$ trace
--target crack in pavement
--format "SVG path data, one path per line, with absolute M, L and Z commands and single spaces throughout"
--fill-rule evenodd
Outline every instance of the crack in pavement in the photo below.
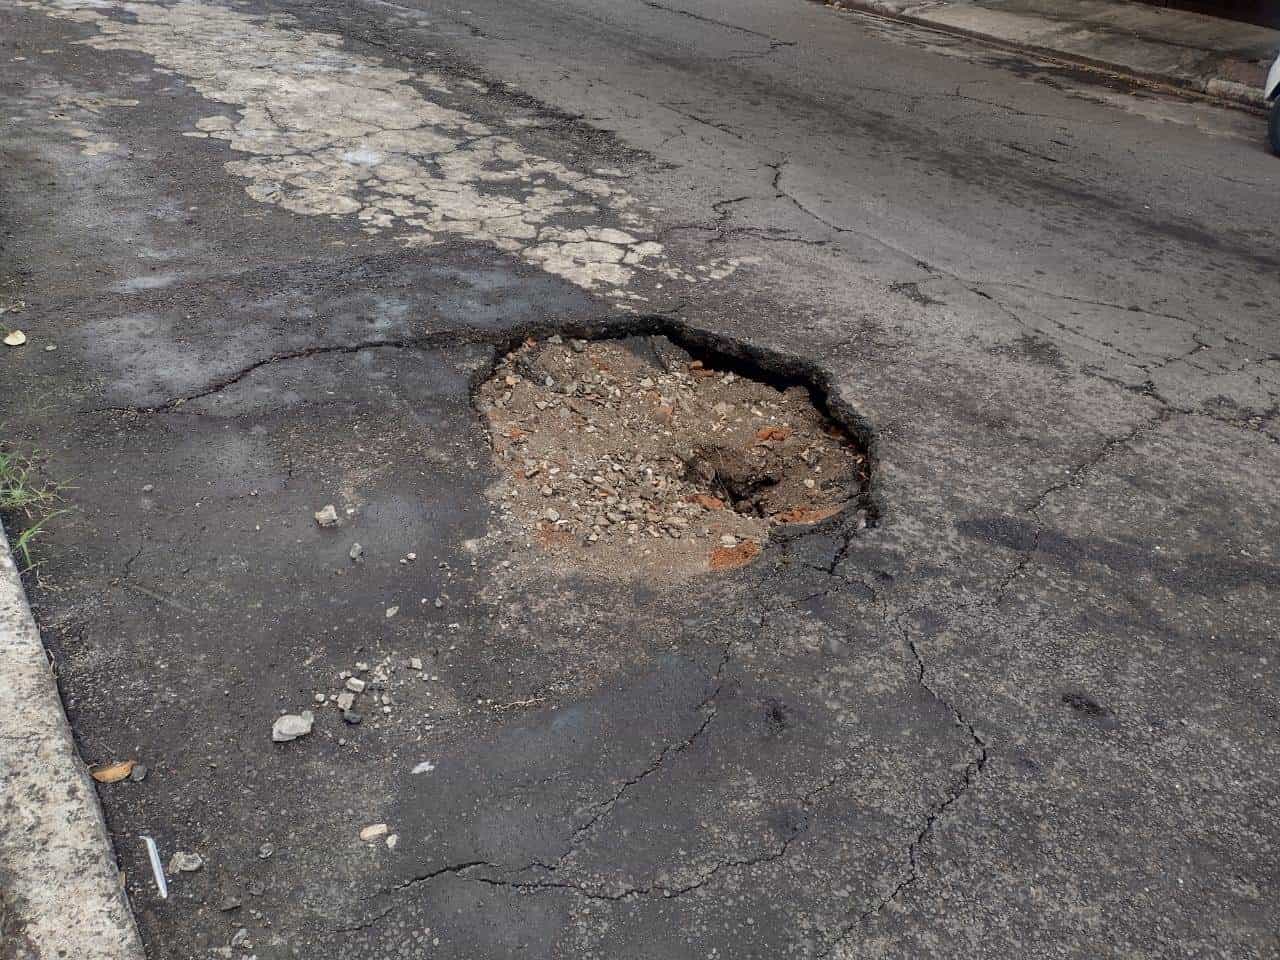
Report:
M 1036 525 L 1031 544 L 1022 552 L 1022 556 L 998 585 L 987 605 L 996 605 L 1003 601 L 1014 580 L 1021 576 L 1033 562 L 1047 528 L 1039 513 L 1051 498 L 1065 490 L 1076 488 L 1103 462 L 1117 451 L 1125 449 L 1146 435 L 1157 430 L 1180 412 L 1162 405 L 1154 417 L 1122 435 L 1107 438 L 1092 455 L 1074 467 L 1068 467 L 1066 479 L 1051 484 L 1038 494 L 1035 500 L 1024 508 L 1023 512 L 1035 518 Z
M 839 927 L 834 937 L 815 955 L 819 958 L 825 958 L 858 927 L 874 922 L 889 905 L 899 900 L 905 891 L 925 879 L 925 871 L 920 862 L 921 851 L 935 833 L 942 818 L 964 795 L 982 774 L 989 756 L 986 742 L 978 732 L 975 726 L 953 702 L 945 697 L 929 682 L 925 662 L 917 644 L 901 621 L 901 616 L 889 618 L 900 634 L 904 645 L 915 662 L 915 683 L 931 698 L 947 710 L 956 726 L 965 732 L 974 750 L 963 772 L 944 797 L 926 816 L 924 822 L 908 846 L 909 873 L 898 881 L 891 890 L 869 909 Z
M 418 337 L 371 340 L 351 344 L 316 346 L 275 354 L 252 362 L 196 392 L 149 405 L 95 407 L 84 411 L 90 413 L 122 412 L 139 413 L 155 413 L 174 409 L 185 403 L 213 395 L 233 386 L 261 368 L 284 362 L 328 354 L 352 354 L 371 349 L 430 349 L 445 346 L 479 343 L 494 345 L 509 338 L 488 337 L 463 330 L 435 332 Z
M 795 46 L 797 42 L 780 40 L 768 34 L 693 12 L 665 5 L 652 0 L 640 0 L 644 5 L 653 9 L 673 14 L 767 40 L 773 45 L 782 46 Z

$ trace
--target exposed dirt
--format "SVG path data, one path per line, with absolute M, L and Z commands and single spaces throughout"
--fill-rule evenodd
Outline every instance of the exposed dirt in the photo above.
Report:
M 496 461 L 509 477 L 497 495 L 545 549 L 611 577 L 686 575 L 741 566 L 758 556 L 771 528 L 779 524 L 816 523 L 856 504 L 867 480 L 868 459 L 849 436 L 815 406 L 805 385 L 769 385 L 710 358 L 697 358 L 662 336 L 590 341 L 553 338 L 527 342 L 504 356 L 478 392 L 477 406 L 487 419 Z

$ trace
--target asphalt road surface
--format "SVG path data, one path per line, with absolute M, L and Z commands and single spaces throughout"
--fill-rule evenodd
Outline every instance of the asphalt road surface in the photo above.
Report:
M 49 522 L 27 584 L 85 761 L 141 760 L 148 776 L 98 788 L 128 890 L 152 957 L 373 958 L 1271 957 L 1280 952 L 1280 755 L 1276 670 L 1280 397 L 1280 161 L 1264 151 L 1264 120 L 797 0 L 347 2 L 0 0 L 0 323 L 26 331 L 26 346 L 0 349 L 0 441 L 38 454 L 69 509 Z M 805 383 L 870 450 L 870 510 L 777 531 L 752 564 L 683 578 L 588 570 L 557 557 L 511 514 L 472 391 L 510 344 L 553 334 L 660 332 L 773 383 Z M 158 898 L 140 836 L 201 859 Z M 311 734 L 274 744 L 275 718 L 313 709 Z M 365 683 L 345 722 L 334 702 L 350 673 Z M 341 525 L 322 529 L 312 515 L 329 503 Z

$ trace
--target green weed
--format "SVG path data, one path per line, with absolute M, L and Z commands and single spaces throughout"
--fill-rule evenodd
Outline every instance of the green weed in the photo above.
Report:
M 11 543 L 15 555 L 21 557 L 24 571 L 30 570 L 35 566 L 31 557 L 31 546 L 49 521 L 65 511 L 57 508 L 62 488 L 58 485 L 40 479 L 34 461 L 29 457 L 7 449 L 0 448 L 0 517 L 18 521 L 13 525 L 21 528 Z

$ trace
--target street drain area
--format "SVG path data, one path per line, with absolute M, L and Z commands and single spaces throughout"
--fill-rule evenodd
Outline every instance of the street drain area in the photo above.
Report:
M 477 390 L 476 405 L 487 421 L 497 465 L 506 476 L 494 494 L 545 550 L 609 577 L 687 575 L 736 567 L 755 559 L 776 525 L 816 523 L 859 505 L 869 479 L 868 455 L 841 427 L 816 406 L 807 385 L 769 380 L 728 357 L 694 354 L 661 335 L 587 341 L 553 336 L 529 341 L 500 357 L 493 374 Z

